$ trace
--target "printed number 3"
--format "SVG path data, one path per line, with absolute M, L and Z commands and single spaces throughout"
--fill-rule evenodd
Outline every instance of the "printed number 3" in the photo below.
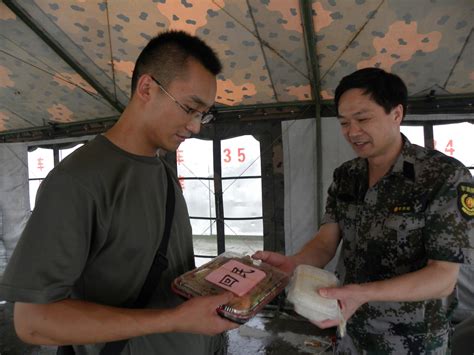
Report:
M 224 148 L 224 153 L 225 157 L 224 158 L 224 162 L 228 163 L 229 162 L 231 161 L 231 153 L 230 149 L 226 148 L 225 150 Z

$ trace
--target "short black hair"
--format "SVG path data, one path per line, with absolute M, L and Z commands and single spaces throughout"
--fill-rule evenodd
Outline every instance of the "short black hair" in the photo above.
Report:
M 177 77 L 186 75 L 187 62 L 189 58 L 193 58 L 213 74 L 216 75 L 220 73 L 222 69 L 222 65 L 216 53 L 204 41 L 197 37 L 189 34 L 183 31 L 177 31 L 171 30 L 159 34 L 151 40 L 142 51 L 136 61 L 132 77 L 131 90 L 132 96 L 135 91 L 137 83 L 140 77 L 145 74 L 151 74 L 165 87 Z
M 370 96 L 374 101 L 384 109 L 387 114 L 391 112 L 393 108 L 401 104 L 403 108 L 403 117 L 405 116 L 407 109 L 408 94 L 406 85 L 399 76 L 385 71 L 379 68 L 365 68 L 356 71 L 349 75 L 343 77 L 336 89 L 335 94 L 335 99 L 336 111 L 338 114 L 338 105 L 341 97 L 347 90 L 358 88 L 363 89 L 365 94 Z

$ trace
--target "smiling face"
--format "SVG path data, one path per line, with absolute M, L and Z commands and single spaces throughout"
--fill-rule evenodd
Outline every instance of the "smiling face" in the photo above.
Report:
M 384 109 L 373 100 L 370 95 L 364 94 L 364 90 L 356 88 L 347 91 L 340 97 L 338 108 L 339 117 L 338 117 L 344 137 L 351 145 L 357 156 L 368 159 L 369 163 L 395 159 L 401 148 L 402 143 L 400 131 L 400 126 L 403 116 L 403 110 L 402 105 L 398 105 L 387 114 Z
M 149 86 L 149 93 L 150 97 L 146 105 L 143 132 L 145 140 L 145 144 L 149 145 L 152 149 L 161 148 L 167 151 L 175 151 L 184 140 L 188 138 L 193 134 L 199 133 L 201 124 L 199 120 L 193 119 L 193 112 L 187 113 L 170 97 L 166 94 L 154 80 L 148 75 L 144 75 L 143 78 Z M 187 67 L 181 76 L 173 80 L 165 89 L 171 95 L 185 108 L 196 110 L 203 112 L 208 110 L 214 103 L 216 92 L 216 77 L 195 60 L 191 59 L 187 62 Z

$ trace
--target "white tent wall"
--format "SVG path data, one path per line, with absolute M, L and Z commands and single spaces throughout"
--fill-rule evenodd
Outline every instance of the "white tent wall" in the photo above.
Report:
M 353 151 L 341 135 L 338 121 L 334 118 L 321 118 L 321 129 L 324 133 L 321 138 L 322 154 L 321 164 L 322 168 L 322 196 L 317 196 L 317 188 L 315 183 L 317 166 L 316 147 L 316 127 L 314 119 L 291 121 L 286 121 L 282 123 L 284 158 L 285 204 L 285 250 L 287 255 L 293 254 L 300 250 L 303 245 L 312 238 L 318 229 L 317 220 L 318 213 L 321 217 L 324 212 L 327 190 L 332 182 L 333 172 L 341 163 L 354 157 Z M 322 211 L 317 211 L 317 199 L 320 199 Z M 334 259 L 328 266 L 331 270 L 334 266 Z
M 17 143 L 13 144 L 0 144 L 0 164 L 1 168 L 0 179 L 0 276 L 2 275 L 7 261 L 13 251 L 25 225 L 30 215 L 29 196 L 27 145 L 22 143 Z
M 284 161 L 284 217 L 285 239 L 285 250 L 287 255 L 295 254 L 307 241 L 313 237 L 317 227 L 315 216 L 317 215 L 315 199 L 316 197 L 316 189 L 314 184 L 315 178 L 316 165 L 315 152 L 316 148 L 315 141 L 315 119 L 305 119 L 307 120 L 289 121 L 282 122 L 282 133 Z

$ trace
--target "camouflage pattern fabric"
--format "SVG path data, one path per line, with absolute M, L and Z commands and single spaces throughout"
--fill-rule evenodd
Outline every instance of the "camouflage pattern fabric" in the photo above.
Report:
M 473 186 L 471 174 L 460 162 L 441 153 L 413 145 L 403 136 L 404 142 L 402 152 L 390 172 L 372 187 L 368 189 L 368 168 L 366 160 L 358 158 L 345 163 L 335 170 L 333 182 L 330 189 L 323 223 L 339 223 L 343 242 L 337 273 L 344 284 L 369 282 L 387 279 L 418 270 L 426 266 L 429 259 L 472 264 L 474 259 L 474 236 L 473 219 L 464 211 L 461 191 L 468 191 Z M 450 332 L 449 317 L 456 299 L 439 299 L 414 302 L 370 302 L 362 306 L 348 322 L 348 332 L 360 353 L 379 354 L 427 353 L 434 354 L 446 348 Z
M 437 95 L 474 93 L 474 39 L 472 35 L 474 2 L 470 0 L 311 0 L 313 23 L 315 41 L 306 51 L 303 25 L 305 21 L 299 0 L 118 0 L 114 1 L 56 0 L 15 1 L 39 27 L 53 38 L 69 58 L 74 58 L 84 71 L 91 77 L 115 100 L 124 105 L 128 102 L 132 73 L 137 56 L 152 36 L 166 29 L 181 30 L 200 37 L 215 49 L 224 64 L 224 72 L 218 76 L 217 103 L 228 106 L 243 106 L 313 100 L 312 88 L 324 99 L 333 99 L 335 89 L 342 78 L 358 69 L 375 66 L 399 75 L 407 85 L 410 97 L 427 95 L 433 92 Z M 0 132 L 43 126 L 45 120 L 57 123 L 79 122 L 112 116 L 120 114 L 90 82 L 53 50 L 7 6 L 0 0 Z M 306 58 L 309 51 L 315 54 L 320 75 L 317 89 L 311 87 L 311 64 Z

